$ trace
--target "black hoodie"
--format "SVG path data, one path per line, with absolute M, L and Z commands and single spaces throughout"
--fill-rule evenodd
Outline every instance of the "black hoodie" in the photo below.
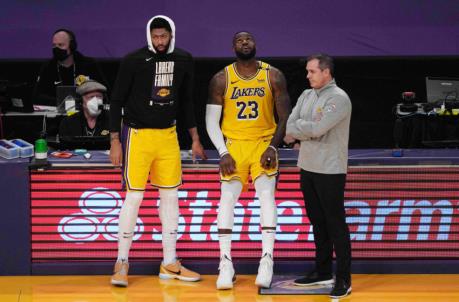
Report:
M 43 105 L 56 106 L 56 86 L 69 85 L 73 87 L 75 79 L 78 75 L 84 75 L 105 85 L 106 85 L 106 81 L 97 63 L 91 58 L 84 56 L 76 50 L 73 55 L 75 63 L 72 66 L 68 67 L 59 66 L 58 62 L 54 58 L 48 61 L 42 66 L 34 89 L 34 103 Z
M 121 124 L 121 109 L 124 108 L 123 123 L 133 128 L 168 128 L 175 125 L 178 111 L 182 111 L 181 116 L 185 117 L 185 126 L 190 129 L 196 126 L 192 96 L 193 82 L 193 63 L 192 56 L 187 52 L 175 47 L 175 26 L 171 20 L 164 16 L 155 16 L 147 23 L 147 37 L 148 45 L 129 54 L 122 60 L 114 87 L 110 105 L 111 132 L 120 132 Z M 149 27 L 152 20 L 158 17 L 164 18 L 171 24 L 172 36 L 168 51 L 161 54 L 157 53 L 151 44 Z

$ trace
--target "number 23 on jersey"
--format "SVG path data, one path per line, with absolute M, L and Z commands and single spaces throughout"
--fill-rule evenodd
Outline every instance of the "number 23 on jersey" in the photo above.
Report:
M 257 102 L 253 100 L 249 100 L 251 101 L 238 101 L 237 100 L 236 105 L 238 109 L 238 114 L 237 116 L 238 120 L 253 120 L 257 119 L 259 115 L 258 108 L 259 107 Z

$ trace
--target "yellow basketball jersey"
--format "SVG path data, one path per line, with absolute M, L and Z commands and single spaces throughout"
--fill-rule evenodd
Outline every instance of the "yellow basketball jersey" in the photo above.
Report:
M 272 136 L 275 132 L 276 126 L 274 115 L 274 102 L 269 79 L 269 64 L 259 61 L 260 67 L 255 75 L 248 79 L 244 78 L 238 74 L 235 62 L 225 68 L 226 78 L 226 88 L 224 96 L 223 110 L 222 131 L 225 137 L 233 139 L 248 140 L 255 140 L 264 137 Z

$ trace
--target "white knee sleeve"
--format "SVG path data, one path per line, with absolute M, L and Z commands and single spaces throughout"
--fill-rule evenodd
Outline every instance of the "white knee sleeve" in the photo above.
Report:
M 232 231 L 234 220 L 234 206 L 237 201 L 242 190 L 242 185 L 240 181 L 234 180 L 227 182 L 222 182 L 221 189 L 221 195 L 219 207 L 219 211 L 217 219 L 218 223 L 218 229 L 231 229 Z
M 160 201 L 159 212 L 160 218 L 162 225 L 162 235 L 163 257 L 163 263 L 167 265 L 175 262 L 177 257 L 176 255 L 176 251 L 177 233 L 179 216 L 178 195 L 178 189 L 159 189 Z
M 126 197 L 120 212 L 119 217 L 118 240 L 118 259 L 122 259 L 127 260 L 134 233 L 135 228 L 139 209 L 144 196 L 144 192 L 133 191 L 131 192 L 127 192 Z
M 132 191 L 134 192 L 127 192 L 126 197 L 120 212 L 119 219 L 119 236 L 126 238 L 127 237 L 133 237 L 133 233 L 136 223 L 138 215 L 139 208 L 144 196 L 144 192 Z
M 276 181 L 275 177 L 269 177 L 265 175 L 262 175 L 256 179 L 255 183 L 255 187 L 260 203 L 260 223 L 262 227 L 276 227 L 277 223 L 277 209 L 274 196 L 275 192 L 275 187 Z
M 160 200 L 159 213 L 160 218 L 162 225 L 163 231 L 172 232 L 176 232 L 178 228 L 179 211 L 178 200 L 178 189 L 159 189 Z

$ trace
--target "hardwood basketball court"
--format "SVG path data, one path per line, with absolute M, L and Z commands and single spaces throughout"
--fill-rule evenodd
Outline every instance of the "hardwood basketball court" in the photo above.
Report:
M 161 280 L 156 276 L 130 276 L 130 286 L 126 288 L 117 288 L 109 285 L 109 276 L 16 276 L 0 277 L 0 302 L 7 302 L 93 302 L 103 302 L 107 301 L 124 302 L 141 302 L 212 301 L 225 302 L 242 301 L 271 302 L 294 301 L 332 301 L 328 296 L 296 295 L 259 295 L 254 283 L 255 275 L 239 275 L 234 290 L 218 291 L 215 288 L 216 275 L 205 275 L 200 283 L 188 283 L 175 280 Z M 396 301 L 419 302 L 436 301 L 440 302 L 459 301 L 459 275 L 449 274 L 398 274 L 394 275 L 370 274 L 353 274 L 353 293 L 341 301 L 377 302 Z

